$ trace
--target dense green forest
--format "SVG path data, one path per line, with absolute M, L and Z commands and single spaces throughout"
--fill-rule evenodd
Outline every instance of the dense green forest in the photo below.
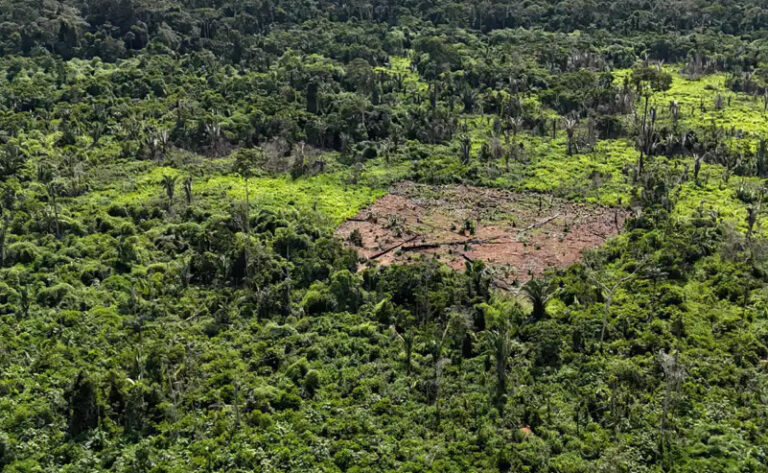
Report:
M 768 180 L 768 0 L 493 0 L 454 2 L 447 0 L 0 0 L 0 470 L 7 472 L 692 472 L 768 472 L 768 229 L 764 204 Z M 470 260 L 458 271 L 429 256 L 390 266 L 362 259 L 357 251 L 360 234 L 341 239 L 336 228 L 403 181 L 443 188 L 462 184 L 538 196 L 539 208 L 551 198 L 620 209 L 628 215 L 621 234 L 584 253 L 582 262 L 536 274 L 518 273 L 512 285 L 500 287 L 495 265 Z M 470 219 L 455 225 L 473 233 Z

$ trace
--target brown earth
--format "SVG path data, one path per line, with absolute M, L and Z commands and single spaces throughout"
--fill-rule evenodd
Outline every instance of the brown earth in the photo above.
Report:
M 512 192 L 507 190 L 462 186 L 430 186 L 404 182 L 393 186 L 389 193 L 340 226 L 336 232 L 364 258 L 383 264 L 412 262 L 425 257 L 436 258 L 457 269 L 464 268 L 466 262 L 484 261 L 494 270 L 496 280 L 502 285 L 523 281 L 539 275 L 551 267 L 564 267 L 578 261 L 584 250 L 596 247 L 619 232 L 628 214 L 625 210 L 571 202 L 544 195 Z M 362 245 L 350 243 L 350 237 L 357 229 Z

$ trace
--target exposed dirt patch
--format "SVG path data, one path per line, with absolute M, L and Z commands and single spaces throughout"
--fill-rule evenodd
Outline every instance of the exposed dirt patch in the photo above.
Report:
M 467 262 L 484 261 L 494 268 L 497 279 L 502 285 L 527 280 L 554 266 L 567 266 L 577 261 L 584 250 L 595 247 L 619 232 L 628 214 L 625 210 L 569 202 L 548 196 L 466 186 L 428 186 L 405 182 L 393 186 L 388 194 L 339 227 L 336 232 L 363 257 L 384 264 L 411 262 L 424 257 L 437 258 L 457 269 L 463 268 Z

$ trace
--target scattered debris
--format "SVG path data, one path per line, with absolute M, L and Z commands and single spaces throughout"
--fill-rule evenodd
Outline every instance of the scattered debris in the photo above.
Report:
M 543 200 L 539 194 L 519 193 L 498 189 L 463 186 L 430 186 L 404 182 L 393 186 L 388 194 L 341 225 L 336 232 L 346 241 L 356 229 L 362 237 L 362 244 L 355 248 L 361 257 L 384 264 L 412 262 L 424 257 L 437 258 L 457 269 L 464 269 L 466 262 L 484 261 L 492 268 L 499 287 L 504 287 L 527 280 L 554 266 L 563 267 L 577 262 L 583 251 L 600 245 L 608 238 L 618 233 L 629 213 L 619 209 L 570 202 L 552 197 Z

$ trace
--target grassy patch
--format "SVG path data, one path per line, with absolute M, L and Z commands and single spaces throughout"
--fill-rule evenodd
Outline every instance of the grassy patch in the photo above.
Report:
M 593 152 L 586 154 L 577 154 L 566 156 L 564 143 L 538 140 L 529 142 L 534 145 L 535 159 L 527 169 L 527 177 L 519 184 L 523 189 L 554 193 L 588 201 L 608 205 L 618 205 L 620 200 L 625 204 L 629 202 L 631 187 L 628 176 L 621 171 L 636 161 L 639 153 L 628 140 L 605 140 L 598 142 Z
M 249 180 L 249 197 L 255 205 L 275 209 L 291 207 L 304 211 L 315 210 L 330 218 L 335 225 L 353 216 L 361 209 L 383 194 L 383 190 L 375 189 L 362 185 L 349 185 L 344 183 L 343 174 L 335 173 L 293 180 L 288 176 L 256 178 Z M 241 177 L 227 176 L 214 176 L 199 184 L 198 189 L 204 195 L 214 197 L 225 194 L 229 200 L 245 200 L 245 182 Z
M 347 184 L 347 173 L 335 172 L 327 174 L 293 180 L 288 176 L 250 178 L 249 183 L 249 196 L 253 205 L 274 209 L 292 207 L 302 211 L 316 210 L 336 224 L 350 217 L 384 193 L 383 189 L 362 185 Z M 175 201 L 179 202 L 183 199 L 182 178 L 187 175 L 187 170 L 166 166 L 150 166 L 132 167 L 131 179 L 117 180 L 110 185 L 93 191 L 74 200 L 73 207 L 78 208 L 89 207 L 93 205 L 104 207 L 114 203 L 119 205 L 142 203 L 166 198 L 160 181 L 165 176 L 177 177 Z M 192 186 L 194 202 L 209 208 L 226 208 L 230 202 L 245 200 L 245 182 L 241 177 L 230 174 L 216 174 L 193 178 Z

